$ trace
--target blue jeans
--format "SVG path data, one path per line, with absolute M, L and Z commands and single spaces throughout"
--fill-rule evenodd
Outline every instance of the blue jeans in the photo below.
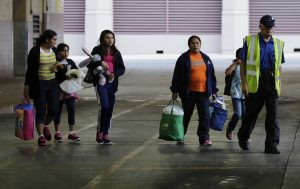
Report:
M 113 89 L 113 83 L 108 83 L 108 82 L 103 86 L 102 86 L 98 84 L 97 87 L 97 92 L 100 99 L 101 109 L 100 128 L 100 132 L 103 132 L 104 135 L 107 134 L 109 129 L 113 111 L 115 102 L 115 95 Z
M 233 131 L 235 128 L 238 122 L 242 117 L 245 113 L 246 108 L 245 107 L 245 99 L 233 98 L 232 99 L 233 110 L 234 112 L 230 121 L 228 125 L 228 128 L 226 128 L 230 131 Z

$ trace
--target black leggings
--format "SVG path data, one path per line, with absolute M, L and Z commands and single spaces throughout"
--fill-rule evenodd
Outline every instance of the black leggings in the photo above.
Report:
M 60 124 L 60 120 L 63 107 L 64 102 L 66 105 L 67 110 L 68 114 L 68 124 L 70 125 L 74 125 L 75 123 L 75 98 L 73 97 L 69 98 L 68 98 L 64 100 L 59 101 L 59 106 L 58 111 L 54 120 L 54 124 L 57 125 L 58 125 Z
M 58 109 L 59 97 L 59 87 L 57 82 L 55 78 L 51 80 L 40 80 L 39 83 L 40 84 L 39 97 L 33 99 L 36 110 L 36 119 L 35 119 L 37 124 L 44 123 L 45 125 L 49 125 L 53 119 L 54 119 Z

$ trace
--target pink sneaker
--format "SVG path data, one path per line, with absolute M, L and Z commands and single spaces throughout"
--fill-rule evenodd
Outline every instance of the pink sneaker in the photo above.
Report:
M 44 136 L 40 136 L 38 140 L 38 145 L 41 146 L 46 146 L 46 140 Z
M 103 132 L 97 131 L 96 136 L 96 141 L 101 144 L 103 144 Z
M 58 142 L 63 142 L 63 139 L 60 132 L 56 132 L 54 136 L 54 139 Z
M 79 134 L 78 136 L 75 132 L 73 133 L 68 135 L 68 139 L 74 142 L 80 141 L 80 139 Z
M 43 130 L 43 134 L 46 140 L 49 141 L 51 140 L 52 136 L 51 135 L 51 131 L 50 133 L 49 127 L 44 127 Z
M 108 138 L 108 134 L 105 134 L 103 137 L 103 144 L 107 145 L 111 145 L 112 143 L 112 141 Z

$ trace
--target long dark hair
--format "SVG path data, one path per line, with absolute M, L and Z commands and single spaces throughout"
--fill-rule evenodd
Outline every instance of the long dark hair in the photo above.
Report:
M 110 30 L 103 30 L 100 35 L 99 41 L 100 43 L 101 50 L 101 54 L 107 54 L 106 50 L 106 46 L 104 41 L 105 35 L 110 34 L 112 34 L 114 38 L 114 41 L 111 47 L 111 51 L 113 55 L 117 50 L 118 52 L 118 50 L 115 45 L 116 40 L 115 38 L 115 34 Z
M 48 29 L 44 31 L 42 35 L 39 36 L 41 37 L 37 40 L 37 44 L 40 45 L 47 42 L 47 40 L 49 40 L 53 38 L 53 37 L 58 35 L 57 34 L 55 31 Z

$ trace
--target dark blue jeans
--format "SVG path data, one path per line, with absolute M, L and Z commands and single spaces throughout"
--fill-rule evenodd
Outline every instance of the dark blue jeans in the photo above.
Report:
M 40 88 L 39 93 L 39 97 L 33 99 L 36 110 L 36 123 L 43 123 L 48 126 L 55 117 L 58 109 L 59 97 L 59 86 L 55 78 L 51 80 L 40 80 L 39 82 Z
M 242 117 L 245 113 L 245 99 L 233 98 L 232 99 L 233 110 L 234 112 L 228 125 L 228 129 L 229 131 L 233 131 L 235 128 L 238 122 Z
M 111 120 L 115 102 L 115 95 L 113 89 L 113 83 L 109 83 L 107 82 L 104 86 L 98 85 L 97 86 L 97 90 L 99 98 L 100 98 L 101 112 L 100 128 L 100 132 L 103 132 L 104 136 L 106 134 L 108 134 L 108 130 L 110 126 L 110 122 Z
M 199 121 L 197 132 L 198 138 L 199 136 L 199 141 L 202 142 L 209 139 L 210 120 L 209 109 L 209 98 L 206 93 L 200 92 L 194 92 L 190 91 L 188 97 L 181 99 L 184 112 L 183 125 L 184 123 L 184 133 L 186 134 L 191 117 L 192 116 L 195 105 L 196 105 L 198 113 Z

